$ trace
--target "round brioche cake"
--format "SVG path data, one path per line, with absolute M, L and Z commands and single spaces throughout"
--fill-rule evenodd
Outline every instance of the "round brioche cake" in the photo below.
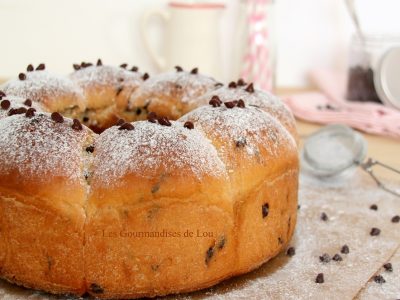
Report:
M 275 256 L 289 244 L 296 223 L 299 163 L 297 149 L 297 136 L 293 116 L 276 97 L 240 80 L 226 86 L 194 69 L 188 72 L 179 67 L 173 72 L 150 76 L 124 64 L 119 67 L 105 66 L 100 60 L 95 64 L 85 63 L 74 65 L 75 72 L 68 76 L 57 76 L 47 72 L 43 63 L 35 69 L 30 65 L 25 73 L 2 85 L 0 93 L 0 277 L 16 284 L 56 294 L 89 295 L 100 298 L 129 298 L 152 297 L 204 289 L 230 277 L 251 271 Z

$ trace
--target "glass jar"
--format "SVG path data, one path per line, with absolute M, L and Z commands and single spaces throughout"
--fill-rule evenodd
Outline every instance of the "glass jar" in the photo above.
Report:
M 396 47 L 400 47 L 400 35 L 368 34 L 362 38 L 358 35 L 354 35 L 351 40 L 349 54 L 349 63 L 347 87 L 347 94 L 346 98 L 351 101 L 359 101 L 363 102 L 370 101 L 380 103 L 385 102 L 382 98 L 381 90 L 379 82 L 381 82 L 381 68 L 380 68 L 382 59 L 389 50 Z

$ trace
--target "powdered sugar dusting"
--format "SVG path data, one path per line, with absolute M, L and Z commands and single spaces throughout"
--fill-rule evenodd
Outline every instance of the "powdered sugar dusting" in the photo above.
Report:
M 133 99 L 144 95 L 148 96 L 155 95 L 169 95 L 179 86 L 181 90 L 181 101 L 184 103 L 191 103 L 197 100 L 198 97 L 211 90 L 216 90 L 215 84 L 218 83 L 213 78 L 200 74 L 191 74 L 190 72 L 182 71 L 180 72 L 168 72 L 156 75 L 151 77 L 145 81 L 138 91 L 139 95 L 135 95 Z
M 94 167 L 96 171 L 93 177 L 99 180 L 103 180 L 106 185 L 118 184 L 118 179 L 127 174 L 133 173 L 139 176 L 144 172 L 149 176 L 159 176 L 162 172 L 166 173 L 177 172 L 180 170 L 190 170 L 194 174 L 200 178 L 205 175 L 214 176 L 220 176 L 225 174 L 225 166 L 219 158 L 216 150 L 212 145 L 200 132 L 195 129 L 191 130 L 184 128 L 182 123 L 171 121 L 172 125 L 170 127 L 144 121 L 134 122 L 135 129 L 130 131 L 126 130 L 121 130 L 116 126 L 110 128 L 101 134 L 96 142 L 95 151 Z
M 20 80 L 17 79 L 6 82 L 2 88 L 7 95 L 14 95 L 33 100 L 39 102 L 43 102 L 47 105 L 54 101 L 59 101 L 59 95 L 69 95 L 70 98 L 82 98 L 83 94 L 81 89 L 71 81 L 68 77 L 56 75 L 43 70 L 43 71 L 26 72 L 26 80 Z
M 213 107 L 209 105 L 198 108 L 183 116 L 179 121 L 192 121 L 197 126 L 204 128 L 208 133 L 212 135 L 213 139 L 222 139 L 226 144 L 226 141 L 234 143 L 239 142 L 245 143 L 246 149 L 249 155 L 259 154 L 260 146 L 265 147 L 271 156 L 278 156 L 280 147 L 287 145 L 293 145 L 295 148 L 295 143 L 292 137 L 282 126 L 279 122 L 260 109 L 253 107 L 240 108 L 236 107 L 229 109 L 224 106 L 218 107 Z M 222 149 L 222 151 L 229 151 L 229 149 Z
M 38 181 L 46 181 L 56 177 L 62 177 L 74 181 L 83 181 L 82 168 L 84 164 L 82 153 L 82 145 L 88 134 L 89 130 L 85 128 L 81 131 L 76 131 L 71 128 L 72 123 L 71 119 L 64 118 L 64 123 L 57 123 L 53 121 L 48 113 L 37 113 L 34 117 L 28 118 L 23 115 L 15 115 L 2 119 L 0 123 L 0 173 L 4 175 L 9 173 L 16 169 L 25 177 L 29 176 Z
M 30 107 L 34 108 L 38 112 L 44 111 L 40 104 L 37 103 L 33 101 L 31 106 L 27 106 L 27 105 L 23 103 L 27 100 L 26 99 L 18 96 L 7 96 L 0 100 L 0 104 L 3 100 L 9 100 L 10 102 L 10 106 L 9 108 L 5 110 L 0 108 L 0 119 L 7 117 L 10 109 L 17 109 L 23 107 L 27 109 L 31 108 Z

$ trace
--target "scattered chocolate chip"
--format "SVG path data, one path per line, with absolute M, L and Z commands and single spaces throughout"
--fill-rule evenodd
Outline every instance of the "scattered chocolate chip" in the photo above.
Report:
M 84 68 L 92 66 L 94 64 L 90 63 L 82 62 L 81 64 L 81 68 Z
M 90 285 L 90 289 L 93 293 L 97 294 L 101 294 L 105 292 L 104 291 L 102 287 L 95 283 L 93 283 Z
M 341 253 L 344 254 L 348 254 L 350 252 L 349 249 L 348 245 L 343 245 L 341 249 Z
M 247 141 L 245 137 L 241 137 L 236 141 L 235 145 L 236 143 L 236 147 L 241 148 L 245 147 L 245 146 L 247 143 Z
M 2 91 L 0 89 L 0 97 L 4 97 L 7 95 Z
M 222 87 L 223 85 L 224 84 L 219 82 L 214 85 L 216 87 Z
M 150 112 L 147 117 L 148 121 L 152 123 L 156 123 L 157 119 L 157 114 L 153 112 Z
M 51 115 L 51 119 L 57 123 L 63 123 L 64 119 L 62 115 L 61 114 L 57 112 L 53 112 Z
M 0 105 L 3 110 L 7 110 L 10 106 L 11 105 L 10 101 L 5 99 L 6 100 L 2 100 L 0 104 Z
M 20 73 L 18 76 L 18 78 L 22 81 L 26 79 L 26 75 L 24 73 Z
M 183 68 L 179 66 L 175 66 L 176 71 L 178 72 L 182 72 L 183 70 Z
M 27 111 L 27 109 L 23 107 L 19 107 L 21 108 L 11 108 L 8 112 L 8 116 L 10 116 L 20 114 L 25 114 Z
M 32 64 L 30 64 L 28 65 L 26 70 L 28 71 L 26 72 L 31 72 L 35 69 L 34 68 Z
M 378 206 L 375 204 L 374 204 L 370 206 L 370 209 L 373 210 L 377 211 L 378 210 Z
M 233 81 L 229 83 L 228 86 L 230 88 L 236 88 L 237 86 L 236 82 Z
M 30 118 L 34 116 L 36 110 L 34 108 L 30 108 L 26 111 L 25 116 L 28 118 Z
M 142 113 L 142 109 L 141 108 L 137 108 L 135 111 L 136 115 L 140 115 Z
M 320 284 L 323 283 L 324 283 L 324 275 L 323 273 L 319 273 L 316 278 L 315 281 L 315 282 Z
M 45 70 L 45 65 L 46 64 L 43 63 L 39 64 L 36 68 L 36 70 Z
M 253 83 L 251 83 L 246 87 L 245 91 L 249 92 L 250 93 L 254 93 L 254 88 Z
M 391 263 L 387 263 L 383 265 L 384 269 L 388 272 L 393 272 L 393 268 Z
M 332 260 L 337 261 L 342 261 L 343 260 L 341 256 L 342 255 L 336 254 L 332 257 Z
M 116 122 L 116 126 L 120 126 L 125 123 L 125 120 L 124 119 L 120 119 Z
M 266 203 L 262 205 L 262 218 L 266 218 L 268 216 L 269 212 L 269 205 L 270 204 Z
M 77 119 L 73 119 L 73 122 L 72 129 L 79 131 L 83 129 L 83 128 L 79 120 Z
M 239 99 L 237 105 L 237 107 L 241 108 L 245 108 L 245 104 L 243 100 L 241 99 Z
M 387 281 L 382 277 L 384 276 L 378 275 L 377 275 L 373 277 L 373 279 L 376 283 L 381 284 L 385 283 Z
M 235 107 L 235 102 L 231 101 L 227 101 L 229 102 L 224 102 L 224 104 L 227 108 L 231 109 L 231 108 Z
M 286 255 L 290 257 L 294 256 L 296 252 L 294 247 L 289 247 L 287 250 Z
M 184 123 L 184 127 L 188 129 L 194 129 L 194 124 L 192 122 L 188 121 Z
M 213 107 L 217 107 L 221 106 L 222 102 L 218 96 L 214 95 L 209 102 L 209 104 L 213 106 Z
M 380 235 L 381 231 L 379 228 L 375 228 L 375 227 L 371 229 L 370 234 L 372 236 L 376 236 Z
M 157 119 L 159 124 L 165 126 L 170 126 L 172 125 L 168 119 L 169 118 L 164 117 L 160 117 Z
M 81 68 L 81 65 L 77 64 L 73 64 L 73 69 L 77 71 L 78 70 Z
M 328 221 L 328 217 L 326 213 L 324 211 L 322 214 L 321 212 L 320 219 L 323 221 Z
M 144 73 L 144 75 L 142 77 L 143 80 L 145 81 L 150 77 L 148 73 Z
M 215 248 L 211 247 L 206 251 L 205 263 L 208 264 L 213 256 L 214 254 L 214 249 Z
M 192 69 L 190 73 L 193 74 L 198 74 L 198 68 L 196 67 L 197 68 Z
M 400 216 L 399 215 L 395 215 L 397 216 L 392 217 L 391 222 L 394 223 L 399 223 L 400 221 Z
M 119 130 L 127 130 L 129 131 L 134 129 L 134 126 L 130 123 L 125 123 L 121 125 L 120 124 Z
M 96 66 L 102 66 L 103 64 L 103 63 L 100 58 L 99 58 L 96 63 Z
M 136 66 L 133 66 L 131 69 L 132 72 L 136 72 L 140 69 Z
M 118 88 L 116 92 L 116 96 L 118 96 L 123 90 L 123 86 L 122 86 L 118 87 Z
M 86 146 L 86 150 L 85 148 L 86 152 L 91 153 L 93 153 L 95 148 L 93 147 L 95 146 L 91 145 L 87 147 Z
M 321 256 L 319 256 L 320 262 L 325 263 L 329 263 L 331 261 L 331 257 L 326 253 L 325 253 Z
M 29 107 L 33 106 L 32 105 L 32 101 L 30 99 L 26 99 L 24 102 L 24 106 L 25 105 Z
M 89 119 L 86 115 L 84 118 L 83 116 L 83 122 L 85 122 L 85 123 L 89 121 Z
M 124 63 L 120 65 L 120 68 L 126 69 L 128 65 L 127 63 Z
M 246 83 L 241 77 L 239 80 L 238 78 L 237 85 L 240 86 L 245 86 L 246 84 Z

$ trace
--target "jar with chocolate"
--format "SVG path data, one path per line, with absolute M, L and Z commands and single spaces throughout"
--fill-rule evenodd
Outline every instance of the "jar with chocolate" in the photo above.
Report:
M 369 101 L 387 104 L 387 98 L 393 97 L 386 87 L 392 85 L 394 81 L 398 80 L 386 66 L 385 59 L 388 59 L 388 53 L 400 46 L 400 35 L 389 35 L 367 34 L 365 35 L 354 35 L 351 41 L 349 57 L 349 65 L 347 87 L 347 99 L 351 101 L 359 101 L 364 102 Z M 397 57 L 393 62 L 400 63 Z M 394 58 L 390 57 L 391 61 Z

